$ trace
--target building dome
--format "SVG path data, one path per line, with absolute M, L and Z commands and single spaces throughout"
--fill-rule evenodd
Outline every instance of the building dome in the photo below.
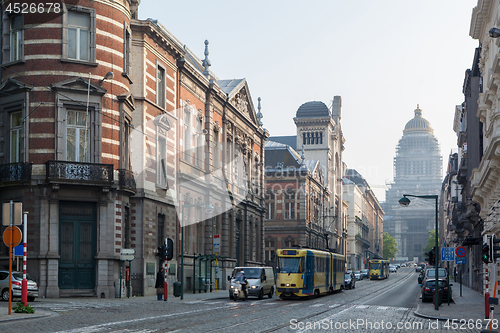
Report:
M 311 101 L 305 103 L 300 106 L 296 113 L 296 117 L 299 118 L 324 117 L 331 117 L 331 114 L 328 108 L 323 102 L 319 101 Z
M 430 124 L 427 120 L 422 117 L 422 111 L 423 110 L 419 109 L 419 105 L 417 105 L 417 109 L 414 110 L 415 115 L 414 118 L 407 122 L 407 123 L 403 132 L 404 134 L 411 133 L 428 133 L 432 134 L 433 130 Z

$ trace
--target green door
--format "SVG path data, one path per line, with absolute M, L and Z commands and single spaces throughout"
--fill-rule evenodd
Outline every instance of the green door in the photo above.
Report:
M 93 289 L 95 285 L 95 261 L 96 235 L 96 204 L 92 203 L 64 202 L 60 202 L 60 206 L 59 223 L 60 227 L 59 236 L 60 241 L 59 248 L 60 259 L 59 262 L 59 289 Z

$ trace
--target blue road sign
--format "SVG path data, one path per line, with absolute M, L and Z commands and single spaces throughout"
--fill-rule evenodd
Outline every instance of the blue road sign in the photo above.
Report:
M 24 254 L 24 245 L 22 244 L 20 244 L 15 247 L 14 248 L 14 255 L 17 256 L 23 256 Z
M 458 264 L 466 264 L 467 262 L 467 257 L 456 257 L 455 259 L 455 263 Z
M 455 248 L 453 247 L 444 247 L 442 248 L 441 249 L 441 261 L 454 261 L 455 259 Z

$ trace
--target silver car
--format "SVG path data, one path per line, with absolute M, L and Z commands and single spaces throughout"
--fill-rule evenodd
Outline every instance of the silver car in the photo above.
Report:
M 9 271 L 0 271 L 0 286 L 1 296 L 4 301 L 8 301 L 9 297 Z M 20 298 L 21 297 L 23 274 L 20 272 L 12 272 L 12 288 L 13 292 L 12 296 Z M 27 275 L 27 292 L 28 290 L 27 301 L 33 302 L 39 294 L 38 286 L 34 279 Z

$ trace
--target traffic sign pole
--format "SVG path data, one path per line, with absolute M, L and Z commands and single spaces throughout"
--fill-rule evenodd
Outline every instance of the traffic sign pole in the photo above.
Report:
M 21 300 L 24 304 L 24 306 L 27 306 L 27 278 L 26 274 L 27 254 L 27 218 L 28 212 L 24 212 L 24 216 L 23 235 L 23 274 L 22 287 Z
M 12 301 L 12 264 L 13 252 L 13 248 L 12 244 L 14 235 L 13 229 L 14 211 L 14 207 L 12 199 L 10 202 L 10 226 L 9 224 L 10 233 L 9 252 L 9 291 L 8 310 L 8 314 L 11 315 Z

